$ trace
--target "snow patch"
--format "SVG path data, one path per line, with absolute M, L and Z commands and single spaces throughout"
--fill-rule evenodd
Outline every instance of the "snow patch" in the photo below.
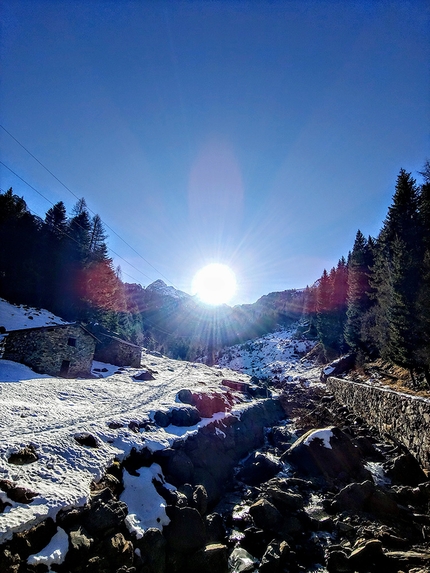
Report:
M 303 445 L 309 446 L 312 441 L 316 439 L 322 440 L 324 447 L 328 449 L 333 449 L 330 443 L 330 439 L 333 435 L 332 430 L 328 429 L 324 429 L 322 430 L 317 430 L 313 432 L 304 440 Z
M 63 529 L 59 527 L 56 534 L 52 538 L 48 545 L 37 554 L 31 555 L 28 558 L 27 563 L 30 565 L 34 565 L 43 564 L 47 566 L 51 572 L 51 565 L 56 564 L 58 565 L 64 562 L 69 546 L 68 534 Z
M 133 476 L 125 470 L 123 476 L 124 490 L 120 497 L 121 500 L 127 504 L 129 511 L 125 521 L 128 529 L 130 533 L 134 533 L 138 539 L 142 537 L 145 531 L 149 528 L 155 528 L 162 530 L 163 526 L 167 525 L 170 521 L 165 512 L 166 502 L 156 491 L 153 481 L 157 480 L 164 483 L 164 479 L 161 468 L 158 464 L 153 464 L 148 468 L 145 467 L 138 470 L 138 476 Z M 169 483 L 169 489 L 174 488 Z

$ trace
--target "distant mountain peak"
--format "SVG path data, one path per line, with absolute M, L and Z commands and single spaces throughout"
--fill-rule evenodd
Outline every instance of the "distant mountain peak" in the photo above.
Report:
M 153 291 L 151 292 L 156 292 L 163 295 L 173 297 L 171 298 L 181 299 L 190 298 L 190 295 L 173 287 L 174 286 L 168 286 L 162 279 L 158 279 L 146 287 L 146 290 Z

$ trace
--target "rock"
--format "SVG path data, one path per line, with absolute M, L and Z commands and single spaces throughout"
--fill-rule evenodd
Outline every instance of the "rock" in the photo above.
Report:
M 407 453 L 399 456 L 385 465 L 385 470 L 386 474 L 391 480 L 393 484 L 415 486 L 428 480 L 426 475 L 417 461 L 411 454 Z
M 374 485 L 372 481 L 366 481 L 362 483 L 352 483 L 343 488 L 335 497 L 332 505 L 335 510 L 344 510 L 374 513 L 381 516 L 395 516 L 399 514 L 399 509 L 396 503 L 389 495 L 379 488 Z
M 166 573 L 166 541 L 161 531 L 155 528 L 149 528 L 144 533 L 142 538 L 136 541 L 136 546 L 140 551 L 142 560 L 146 567 L 145 571 L 148 573 Z
M 385 560 L 385 557 L 382 548 L 382 541 L 375 539 L 370 539 L 359 543 L 352 551 L 349 557 L 349 562 L 353 570 L 366 570 L 374 568 L 376 566 L 380 566 L 382 571 Z
M 196 407 L 199 413 L 202 418 L 210 418 L 217 412 L 225 412 L 228 407 L 230 406 L 227 397 L 223 394 L 212 392 L 208 393 L 204 392 L 191 392 L 191 390 L 183 389 L 178 392 L 176 396 L 178 400 L 184 404 L 188 404 Z
M 87 554 L 94 540 L 90 537 L 84 528 L 80 526 L 75 526 L 75 528 L 69 531 L 70 547 L 70 552 L 74 552 L 82 554 Z
M 169 413 L 164 412 L 159 410 L 154 413 L 154 423 L 161 427 L 167 427 L 170 423 L 170 418 Z
M 271 428 L 267 436 L 269 443 L 278 448 L 284 450 L 296 439 L 294 435 L 288 427 L 284 426 L 276 426 Z
M 132 377 L 136 380 L 143 381 L 147 381 L 154 380 L 155 378 L 152 372 L 148 370 L 143 370 L 138 374 L 137 374 Z
M 100 444 L 96 437 L 91 434 L 87 432 L 85 432 L 75 433 L 74 438 L 80 445 L 93 448 L 97 448 L 100 447 Z
M 243 573 L 252 572 L 255 570 L 255 566 L 258 564 L 258 560 L 256 559 L 249 553 L 241 547 L 236 547 L 231 553 L 229 557 L 228 562 L 229 570 L 238 573 Z
M 428 573 L 430 570 L 430 551 L 411 550 L 409 551 L 395 551 L 387 552 L 385 555 L 390 565 L 397 567 L 399 569 L 406 570 L 412 573 L 411 567 L 414 566 L 420 567 L 416 573 Z
M 320 377 L 320 381 L 326 382 L 329 376 L 339 376 L 344 373 L 349 371 L 350 369 L 354 367 L 356 355 L 354 354 L 350 354 L 343 356 L 327 365 L 322 371 Z
M 205 520 L 206 536 L 208 541 L 212 543 L 215 542 L 220 542 L 224 540 L 226 534 L 224 526 L 222 516 L 218 513 L 215 512 L 205 516 Z
M 227 546 L 220 544 L 209 544 L 195 553 L 189 560 L 187 564 L 187 573 L 200 573 L 205 572 L 228 573 L 228 553 Z
M 265 493 L 274 504 L 274 505 L 283 510 L 293 510 L 303 509 L 304 501 L 302 496 L 291 491 L 285 491 L 281 489 L 275 485 L 270 485 L 265 489 Z
M 327 568 L 330 573 L 352 573 L 353 569 L 350 566 L 347 553 L 345 551 L 338 549 L 330 550 L 326 560 L 326 564 Z
M 208 496 L 206 490 L 203 485 L 197 485 L 194 490 L 193 495 L 193 499 L 194 507 L 199 511 L 200 515 L 204 516 L 206 514 L 208 505 Z
M 192 396 L 193 401 L 192 404 L 196 407 L 200 414 L 201 418 L 208 418 L 212 417 L 216 413 L 221 412 L 225 412 L 229 406 L 228 402 L 224 395 L 215 393 L 194 393 Z
M 282 469 L 282 465 L 268 456 L 259 452 L 257 452 L 250 455 L 244 462 L 236 477 L 248 485 L 258 485 L 272 478 Z
M 322 429 L 308 431 L 296 441 L 285 455 L 285 459 L 304 474 L 322 478 L 329 484 L 339 483 L 348 483 L 359 480 L 371 479 L 371 473 L 364 468 L 360 453 L 346 433 L 333 425 Z
M 182 508 L 172 507 L 168 507 L 166 512 L 171 521 L 168 525 L 163 528 L 163 533 L 170 548 L 181 553 L 189 553 L 201 548 L 205 543 L 205 529 L 203 520 L 199 513 L 196 509 L 187 507 Z
M 310 520 L 304 512 L 301 517 L 304 519 L 299 519 L 299 517 L 295 515 L 287 515 L 284 519 L 282 524 L 281 531 L 283 536 L 289 536 L 297 534 L 307 529 L 307 527 L 304 527 L 304 522 L 306 518 L 309 520 L 309 525 L 311 522 Z
M 222 482 L 219 478 L 219 476 L 214 476 L 212 471 L 209 469 L 198 467 L 194 469 L 194 482 L 198 483 L 204 486 L 208 496 L 208 504 L 213 505 L 219 500 L 222 494 L 225 483 Z
M 118 530 L 121 526 L 128 513 L 127 505 L 123 502 L 113 499 L 105 501 L 100 498 L 83 517 L 82 524 L 89 533 L 96 538 L 100 538 L 106 534 L 109 529 Z
M 14 539 L 14 548 L 22 560 L 26 560 L 31 554 L 36 554 L 48 545 L 48 544 L 57 531 L 57 526 L 51 518 L 49 518 L 33 527 L 29 530 L 21 533 L 17 533 Z
M 8 480 L 0 480 L 0 490 L 4 491 L 7 495 L 9 499 L 15 502 L 23 504 L 28 504 L 32 502 L 34 498 L 39 494 L 37 493 L 25 488 L 17 486 Z M 11 505 L 10 503 L 6 505 Z
M 258 570 L 261 573 L 277 573 L 282 570 L 288 558 L 290 552 L 290 548 L 287 542 L 281 541 L 273 540 L 268 546 L 261 560 L 260 566 Z
M 185 483 L 190 483 L 192 480 L 194 472 L 194 466 L 187 454 L 183 451 L 170 448 L 167 448 L 158 452 L 157 451 L 154 457 L 155 462 L 161 465 L 166 481 L 178 487 Z
M 355 511 L 364 511 L 364 508 L 367 501 L 373 494 L 375 490 L 375 485 L 370 481 L 366 481 L 362 483 L 353 483 L 346 486 L 336 495 L 333 501 L 333 505 L 335 509 L 340 511 L 344 510 Z
M 248 391 L 250 384 L 246 382 L 240 381 L 234 381 L 226 379 L 223 379 L 221 383 L 225 386 L 234 390 L 242 392 L 248 392 Z
M 3 573 L 18 573 L 20 566 L 20 555 L 17 553 L 12 553 L 9 549 L 5 548 L 0 554 L 0 571 Z
M 253 526 L 247 528 L 243 531 L 244 537 L 240 543 L 241 547 L 247 551 L 252 553 L 256 558 L 261 558 L 265 552 L 267 548 L 267 541 L 265 532 L 261 529 Z M 269 538 L 270 540 L 271 534 Z
M 33 445 L 29 445 L 21 449 L 17 452 L 12 453 L 8 459 L 8 463 L 16 465 L 25 465 L 33 463 L 37 461 L 38 459 L 35 449 Z
M 261 499 L 249 507 L 249 512 L 253 519 L 256 526 L 257 527 L 268 531 L 277 532 L 282 525 L 284 520 L 283 517 L 276 507 L 266 499 Z
M 173 408 L 170 412 L 170 423 L 175 426 L 182 427 L 186 427 L 193 426 L 198 423 L 201 419 L 199 412 L 196 407 L 189 406 L 187 407 L 177 408 Z
M 194 404 L 193 393 L 188 389 L 182 389 L 177 393 L 176 397 L 180 402 L 191 405 L 196 405 Z
M 134 554 L 134 549 L 132 543 L 126 540 L 122 533 L 117 533 L 103 542 L 103 556 L 108 559 L 111 566 L 119 568 L 123 566 L 128 567 L 133 564 Z

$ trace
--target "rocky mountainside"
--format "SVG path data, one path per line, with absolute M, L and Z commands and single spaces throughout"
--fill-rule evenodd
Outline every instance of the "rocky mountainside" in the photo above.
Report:
M 196 297 L 192 297 L 167 285 L 159 279 L 145 288 L 136 284 L 126 284 L 125 289 L 129 307 L 141 314 L 144 331 L 144 345 L 152 349 L 159 350 L 172 357 L 192 360 L 204 355 L 209 356 L 224 346 L 230 346 L 271 332 L 281 325 L 289 324 L 301 317 L 303 306 L 303 292 L 299 290 L 292 290 L 275 293 L 261 297 L 256 303 L 231 307 L 227 305 L 213 306 L 202 304 Z

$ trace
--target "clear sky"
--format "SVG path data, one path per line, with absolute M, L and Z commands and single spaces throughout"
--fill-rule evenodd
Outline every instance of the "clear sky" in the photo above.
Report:
M 366 235 L 377 235 L 390 203 L 400 167 L 416 173 L 430 156 L 429 8 L 426 1 L 220 1 L 116 1 L 2 0 L 0 123 L 14 136 L 112 228 L 136 250 L 132 250 L 108 229 L 108 246 L 134 266 L 114 256 L 115 264 L 121 264 L 124 281 L 146 285 L 159 278 L 189 293 L 193 276 L 205 263 L 220 262 L 233 267 L 240 287 L 232 303 L 253 302 L 264 293 L 309 285 L 351 249 L 358 228 Z M 69 214 L 76 199 L 0 128 L 1 160 L 53 203 L 63 199 Z M 0 164 L 0 188 L 13 187 L 41 217 L 52 205 Z

